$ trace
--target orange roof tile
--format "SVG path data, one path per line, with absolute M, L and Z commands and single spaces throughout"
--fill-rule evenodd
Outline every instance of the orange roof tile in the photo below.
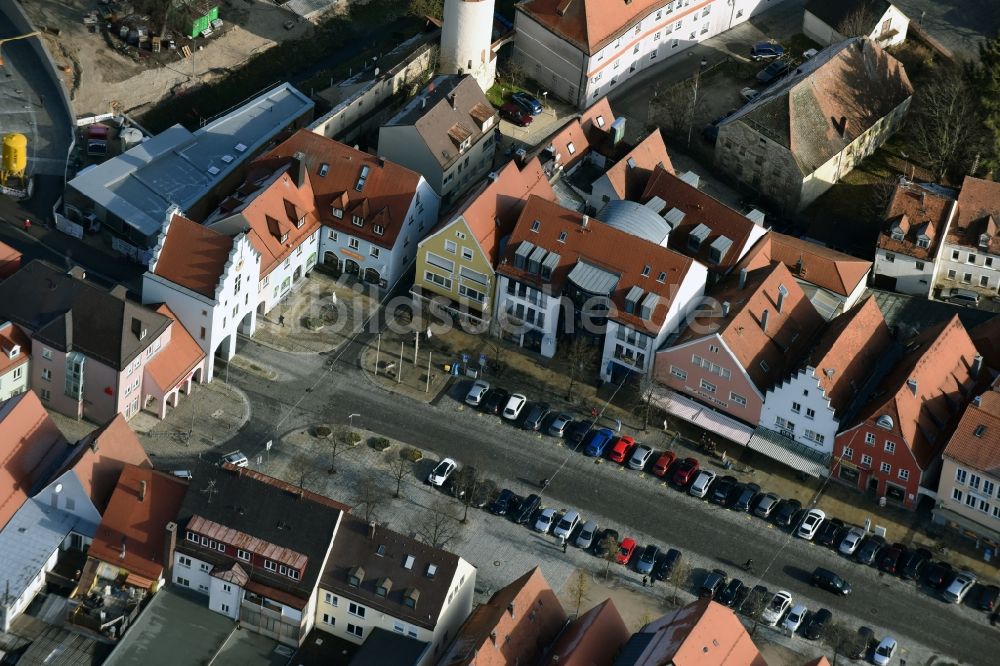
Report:
M 27 363 L 30 357 L 31 340 L 17 325 L 10 322 L 0 324 L 0 376 L 4 375 L 14 368 Z M 17 353 L 12 354 L 16 347 L 18 349 Z
M 623 34 L 638 19 L 656 7 L 665 4 L 664 0 L 529 0 L 517 5 L 516 9 L 527 14 L 557 35 L 575 45 L 588 54 L 596 53 L 614 38 Z
M 943 454 L 961 464 L 1000 478 L 1000 391 L 990 390 L 983 393 L 979 398 L 979 404 L 971 403 L 967 407 L 948 443 Z
M 89 556 L 103 561 L 153 581 L 158 580 L 162 574 L 166 524 L 176 518 L 188 486 L 186 482 L 172 475 L 127 463 L 122 470 L 89 550 Z M 140 499 L 142 489 L 146 494 Z
M 671 664 L 675 666 L 766 666 L 766 662 L 754 644 L 748 632 L 732 610 L 709 599 L 701 599 L 670 613 L 646 625 L 639 632 L 653 635 L 636 662 L 646 664 Z
M 173 388 L 193 370 L 205 357 L 204 352 L 166 304 L 159 304 L 153 309 L 157 312 L 172 319 L 170 342 L 156 354 L 152 360 L 146 365 L 146 370 L 161 391 L 165 392 Z
M 855 423 L 868 422 L 875 423 L 883 414 L 892 418 L 893 426 L 890 431 L 902 437 L 911 449 L 920 468 L 926 470 L 945 444 L 945 439 L 956 421 L 966 400 L 965 396 L 974 384 L 971 369 L 976 350 L 967 332 L 956 315 L 949 321 L 924 331 L 907 343 L 905 353 L 883 380 L 873 396 L 862 409 Z
M 196 223 L 181 215 L 174 215 L 169 225 L 162 249 L 152 272 L 174 283 L 206 296 L 214 297 L 218 282 L 232 250 L 233 239 Z
M 929 190 L 920 184 L 912 183 L 901 178 L 890 201 L 885 217 L 886 223 L 878 238 L 878 247 L 889 252 L 900 253 L 920 259 L 930 259 L 934 257 L 943 232 L 955 203 L 954 199 Z M 917 244 L 918 238 L 921 234 L 929 239 L 927 247 L 922 247 Z M 901 240 L 893 239 L 894 230 L 904 236 Z
M 253 167 L 271 174 L 280 166 L 289 163 L 296 153 L 302 153 L 314 196 L 313 210 L 322 224 L 347 231 L 353 235 L 386 248 L 392 248 L 406 220 L 406 216 L 417 190 L 421 178 L 419 174 L 395 163 L 370 155 L 303 128 L 254 162 Z M 364 224 L 360 227 L 352 224 L 352 215 L 363 211 Z M 361 191 L 356 188 L 361 172 L 367 166 L 368 173 Z M 332 210 L 334 202 L 340 202 L 337 207 L 343 210 L 343 218 L 334 217 Z M 376 223 L 384 229 L 380 236 L 374 232 Z M 325 175 L 320 175 L 323 164 L 327 167 Z
M 636 201 L 641 197 L 655 169 L 663 169 L 670 173 L 675 172 L 659 129 L 654 129 L 637 145 L 632 150 L 613 165 L 606 173 L 615 191 L 621 199 Z
M 550 651 L 546 666 L 592 666 L 596 664 L 612 664 L 616 655 L 621 647 L 630 638 L 630 633 L 612 599 L 608 598 L 571 622 L 563 631 Z
M 966 176 L 958 197 L 958 216 L 949 231 L 947 243 L 979 249 L 981 236 L 985 235 L 987 239 L 986 251 L 995 255 L 1000 255 L 1000 183 Z
M 17 250 L 1 242 L 0 243 L 0 278 L 6 277 L 17 271 L 21 264 L 22 254 Z
M 48 415 L 34 391 L 28 391 L 0 403 L 0 432 L 4 433 L 0 440 L 0 528 L 5 526 L 27 499 L 34 486 L 45 478 L 50 470 L 66 452 L 66 440 Z
M 611 126 L 616 119 L 606 96 L 599 99 L 586 109 L 580 113 L 579 119 L 581 127 L 591 144 L 599 143 L 601 139 L 609 134 Z
M 530 196 L 506 247 L 505 257 L 497 271 L 527 283 L 534 283 L 548 292 L 560 293 L 569 273 L 580 260 L 617 274 L 619 278 L 610 297 L 617 311 L 612 311 L 608 316 L 637 330 L 653 328 L 649 333 L 655 335 L 665 320 L 677 288 L 687 275 L 694 261 L 678 253 L 589 217 L 586 229 L 582 225 L 582 214 L 536 196 Z M 526 241 L 560 256 L 548 283 L 542 283 L 541 278 L 515 266 L 514 257 L 519 245 Z M 649 321 L 643 321 L 638 314 L 626 313 L 625 297 L 633 286 L 639 286 L 645 294 L 652 293 L 660 296 Z M 650 268 L 648 277 L 642 277 L 641 273 L 647 264 Z M 537 232 L 530 230 L 536 220 L 540 222 Z M 665 274 L 662 283 L 658 278 L 660 273 Z M 564 241 L 558 240 L 565 231 Z
M 751 269 L 760 267 L 774 261 L 782 262 L 798 279 L 818 286 L 843 296 L 849 296 L 860 282 L 864 281 L 872 266 L 872 262 L 860 259 L 808 241 L 770 231 L 767 235 L 758 242 L 748 255 L 753 259 L 746 265 Z
M 127 463 L 145 468 L 152 468 L 151 463 L 139 441 L 122 414 L 117 414 L 112 420 L 93 431 L 74 445 L 75 449 L 67 462 L 63 467 L 63 471 L 74 470 L 84 488 L 99 511 L 103 512 L 118 481 L 120 472 Z

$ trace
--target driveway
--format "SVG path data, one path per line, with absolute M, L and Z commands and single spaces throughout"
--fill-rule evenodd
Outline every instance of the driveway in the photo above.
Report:
M 909 17 L 912 22 L 918 24 L 960 58 L 978 58 L 978 44 L 987 35 L 995 34 L 1000 24 L 1000 7 L 995 0 L 893 0 L 894 4 Z

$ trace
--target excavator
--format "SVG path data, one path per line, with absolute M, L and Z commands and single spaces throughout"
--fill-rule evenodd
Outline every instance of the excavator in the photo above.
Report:
M 4 43 L 12 41 L 30 38 L 42 34 L 38 31 L 28 33 L 12 37 L 6 38 L 0 38 L 0 68 L 4 67 L 4 63 L 2 54 L 2 50 Z

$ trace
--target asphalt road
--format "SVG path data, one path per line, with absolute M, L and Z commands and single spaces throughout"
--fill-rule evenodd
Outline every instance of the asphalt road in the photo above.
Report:
M 989 663 L 996 644 L 996 629 L 990 627 L 985 615 L 969 608 L 946 605 L 913 586 L 849 562 L 832 551 L 791 537 L 753 518 L 713 506 L 663 486 L 656 478 L 616 470 L 614 464 L 595 466 L 592 460 L 558 445 L 553 439 L 540 438 L 459 406 L 464 384 L 455 386 L 434 404 L 423 405 L 377 388 L 357 369 L 357 348 L 350 348 L 336 361 L 329 355 L 321 364 L 314 355 L 281 354 L 245 341 L 241 353 L 259 363 L 280 366 L 287 381 L 271 382 L 232 367 L 229 380 L 248 395 L 253 405 L 253 417 L 236 438 L 219 447 L 220 452 L 236 444 L 252 457 L 261 451 L 264 442 L 300 426 L 321 421 L 346 422 L 349 414 L 359 414 L 354 424 L 476 466 L 500 482 L 534 487 L 542 477 L 553 478 L 545 496 L 563 506 L 612 517 L 624 535 L 629 527 L 641 530 L 665 545 L 716 559 L 722 567 L 739 576 L 738 564 L 752 557 L 763 571 L 763 585 L 819 599 L 838 616 L 854 626 L 868 622 L 893 628 L 904 647 L 908 636 L 950 657 L 977 664 Z M 851 581 L 855 591 L 847 598 L 833 597 L 808 586 L 808 575 L 816 565 L 832 569 Z M 554 471 L 568 461 L 558 474 Z

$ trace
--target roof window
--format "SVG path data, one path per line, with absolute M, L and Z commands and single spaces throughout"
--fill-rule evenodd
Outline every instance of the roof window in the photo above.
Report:
M 537 219 L 532 222 L 531 229 L 532 232 L 538 233 L 540 228 L 540 220 L 537 220 Z
M 427 565 L 426 576 L 431 579 L 435 577 L 437 569 L 437 565 L 435 564 L 431 563 Z
M 566 242 L 567 235 L 567 231 L 561 231 L 557 239 L 557 242 L 564 243 Z
M 329 164 L 325 163 L 322 163 L 319 168 L 318 173 L 319 177 L 324 177 L 328 174 L 329 170 Z
M 411 570 L 415 562 L 415 557 L 411 555 L 407 555 L 404 562 L 403 567 L 406 569 Z
M 651 267 L 650 265 L 644 265 L 641 275 L 643 276 L 641 277 L 647 277 L 650 275 Z

